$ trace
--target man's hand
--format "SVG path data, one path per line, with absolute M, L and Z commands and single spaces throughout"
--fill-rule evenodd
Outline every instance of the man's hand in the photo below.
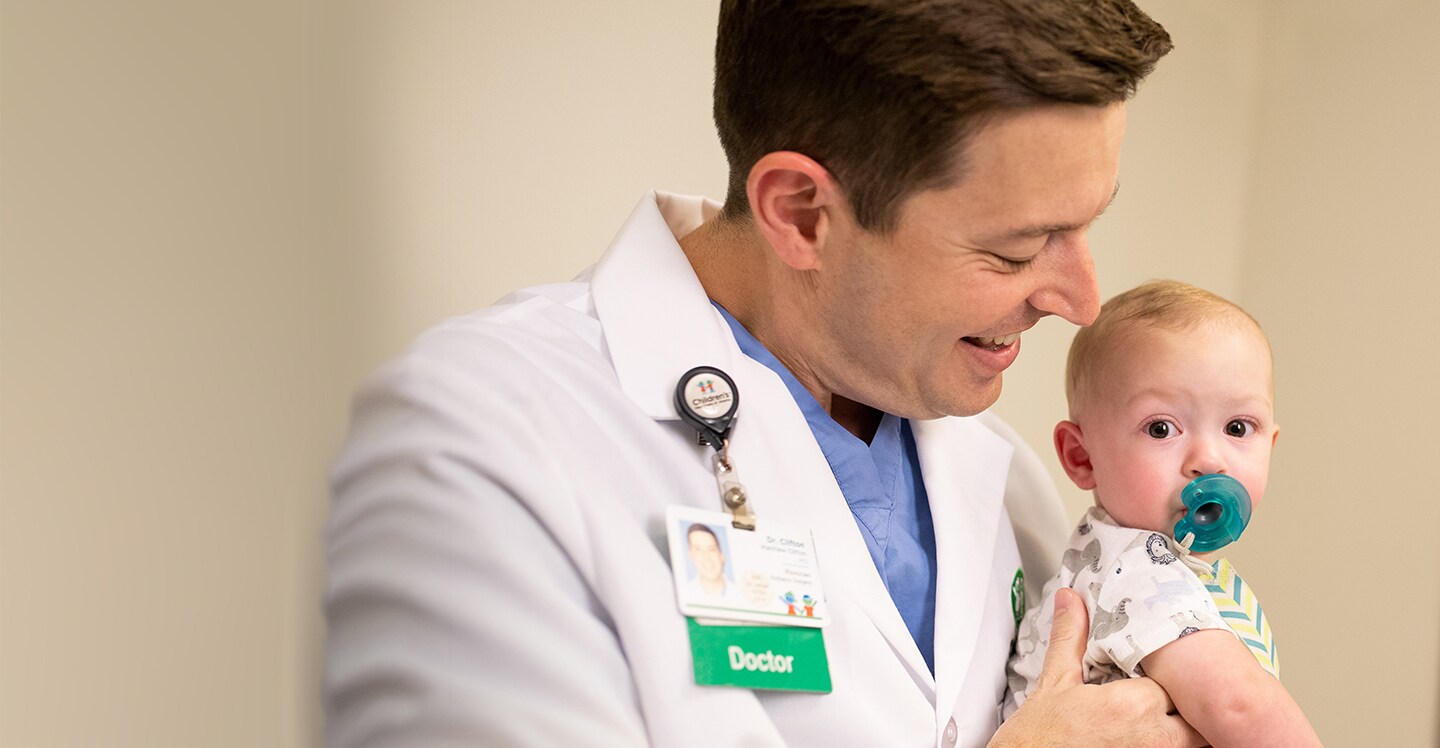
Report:
M 1083 684 L 1082 661 L 1088 637 L 1088 620 L 1083 602 L 1069 588 L 1057 591 L 1049 646 L 1036 687 L 1015 715 L 1003 725 L 989 744 L 990 748 L 1057 746 L 1152 746 L 1158 748 L 1197 748 L 1206 744 L 1204 739 L 1173 711 L 1173 704 L 1163 688 L 1148 678 L 1133 678 L 1101 685 Z

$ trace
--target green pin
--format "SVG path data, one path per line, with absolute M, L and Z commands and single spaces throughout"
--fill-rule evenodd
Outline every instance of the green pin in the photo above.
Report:
M 1017 568 L 1016 572 L 1012 581 L 1011 594 L 1012 611 L 1016 625 L 1019 626 L 1023 618 L 1026 611 L 1027 605 L 1025 593 L 1024 575 L 1022 569 Z

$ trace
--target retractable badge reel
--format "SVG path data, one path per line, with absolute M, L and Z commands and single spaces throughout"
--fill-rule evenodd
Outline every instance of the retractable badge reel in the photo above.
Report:
M 738 389 L 732 379 L 722 371 L 713 367 L 701 366 L 689 370 L 680 378 L 675 395 L 676 410 L 682 420 L 696 429 L 701 443 L 707 444 L 717 450 L 712 460 L 723 508 L 731 516 L 733 527 L 752 531 L 755 526 L 755 517 L 749 506 L 747 495 L 728 453 L 730 431 L 738 408 Z

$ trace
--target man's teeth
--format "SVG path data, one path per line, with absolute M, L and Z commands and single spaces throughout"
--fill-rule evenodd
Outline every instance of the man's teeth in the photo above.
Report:
M 1021 332 L 995 338 L 981 337 L 972 337 L 967 339 L 980 347 L 993 348 L 1003 347 L 1011 344 L 1020 338 Z

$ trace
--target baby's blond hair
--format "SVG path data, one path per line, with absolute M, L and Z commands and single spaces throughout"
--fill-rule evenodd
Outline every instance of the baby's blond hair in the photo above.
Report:
M 1269 349 L 1268 341 L 1258 322 L 1242 308 L 1217 294 L 1189 284 L 1171 280 L 1154 280 L 1121 293 L 1105 302 L 1095 322 L 1079 331 L 1071 343 L 1066 366 L 1066 394 L 1072 421 L 1077 418 L 1079 406 L 1088 394 L 1101 367 L 1127 337 L 1142 329 L 1191 330 L 1206 322 L 1226 322 L 1252 328 Z

